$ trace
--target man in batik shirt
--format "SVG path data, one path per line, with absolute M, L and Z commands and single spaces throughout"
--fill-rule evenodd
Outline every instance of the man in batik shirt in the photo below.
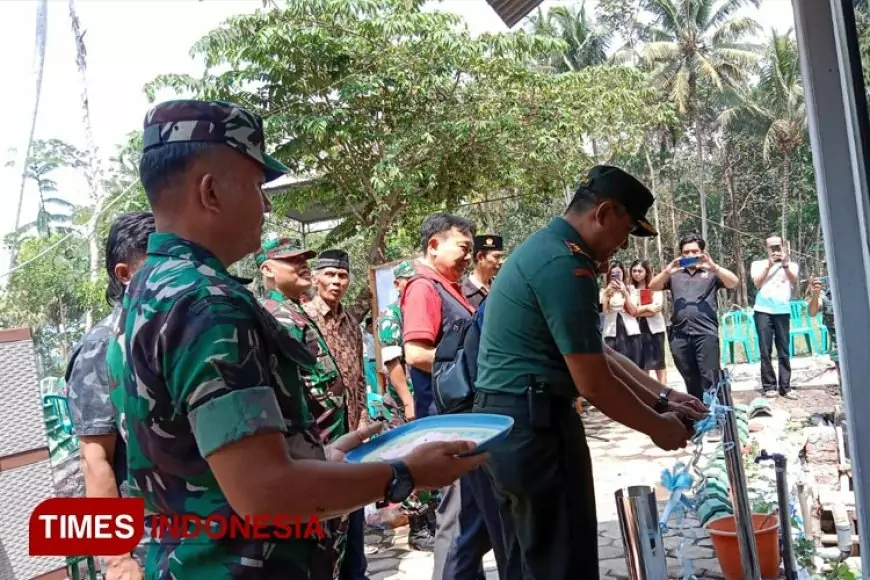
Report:
M 319 255 L 314 270 L 315 294 L 311 301 L 302 306 L 306 313 L 317 323 L 337 364 L 346 389 L 345 393 L 348 423 L 352 430 L 368 424 L 367 389 L 363 367 L 363 337 L 360 322 L 347 311 L 341 303 L 348 290 L 350 282 L 350 268 L 348 254 L 341 250 L 326 250 Z M 367 562 L 364 551 L 364 535 L 365 519 L 364 510 L 360 509 L 349 516 L 345 558 L 342 565 L 342 580 L 366 580 Z

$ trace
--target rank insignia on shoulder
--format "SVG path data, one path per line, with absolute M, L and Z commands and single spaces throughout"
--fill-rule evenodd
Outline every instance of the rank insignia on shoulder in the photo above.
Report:
M 579 245 L 574 242 L 565 239 L 565 244 L 570 251 L 575 254 L 586 255 Z
M 576 277 L 586 277 L 595 278 L 594 274 L 591 270 L 584 268 L 578 268 L 573 270 L 573 275 Z

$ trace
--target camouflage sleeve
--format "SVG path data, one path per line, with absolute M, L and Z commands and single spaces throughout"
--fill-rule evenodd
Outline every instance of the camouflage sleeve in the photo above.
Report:
M 402 356 L 402 329 L 392 310 L 386 309 L 381 314 L 378 321 L 377 337 L 381 345 L 381 357 L 384 364 Z
M 67 381 L 69 409 L 76 434 L 80 436 L 103 436 L 117 433 L 115 411 L 109 396 L 109 384 L 106 357 L 110 335 L 107 333 L 92 337 L 86 337 L 71 364 Z
M 269 357 L 259 328 L 254 323 L 253 315 L 248 309 L 229 298 L 214 296 L 200 299 L 188 308 L 174 309 L 164 322 L 162 343 L 176 346 L 163 354 L 163 370 L 173 402 L 185 411 L 201 455 L 206 457 L 224 446 L 261 432 L 285 430 L 285 422 L 274 391 L 269 382 Z

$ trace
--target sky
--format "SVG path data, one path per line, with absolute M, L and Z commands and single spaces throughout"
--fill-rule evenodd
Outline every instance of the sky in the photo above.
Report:
M 87 82 L 94 138 L 104 167 L 129 132 L 139 130 L 149 105 L 142 88 L 148 82 L 161 73 L 185 73 L 198 75 L 203 66 L 189 57 L 189 48 L 200 38 L 231 15 L 253 11 L 263 5 L 260 0 L 77 0 L 76 5 L 88 54 Z M 10 150 L 25 146 L 35 92 L 33 59 L 37 2 L 33 0 L 0 0 L 0 75 L 7 89 L 0 92 L 0 109 L 5 112 L 5 128 L 0 133 L 0 239 L 13 229 L 20 179 L 6 163 L 16 159 Z M 69 21 L 68 3 L 64 0 L 48 0 L 46 57 L 39 111 L 35 132 L 35 139 L 57 138 L 84 149 L 86 144 L 81 109 L 79 76 L 75 62 L 75 44 Z M 472 33 L 508 31 L 485 0 L 442 0 L 431 3 L 433 9 L 446 10 L 463 15 Z M 790 0 L 764 0 L 761 9 L 749 12 L 766 30 L 774 26 L 782 31 L 792 27 L 793 17 Z M 58 171 L 54 177 L 63 196 L 74 203 L 87 203 L 88 195 L 84 177 L 72 171 Z M 37 209 L 35 186 L 28 184 L 21 219 L 22 224 L 34 221 Z M 8 266 L 8 255 L 0 248 L 0 276 Z M 565 0 L 547 0 L 543 6 L 574 4 Z M 166 93 L 157 98 L 172 98 L 174 94 Z M 588 8 L 594 8 L 595 1 L 587 1 Z

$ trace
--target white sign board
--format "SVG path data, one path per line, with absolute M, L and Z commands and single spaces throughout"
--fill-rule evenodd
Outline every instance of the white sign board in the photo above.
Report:
M 375 268 L 375 279 L 377 303 L 377 313 L 379 313 L 398 299 L 398 294 L 394 286 L 394 281 L 393 270 L 396 264 L 385 264 Z

